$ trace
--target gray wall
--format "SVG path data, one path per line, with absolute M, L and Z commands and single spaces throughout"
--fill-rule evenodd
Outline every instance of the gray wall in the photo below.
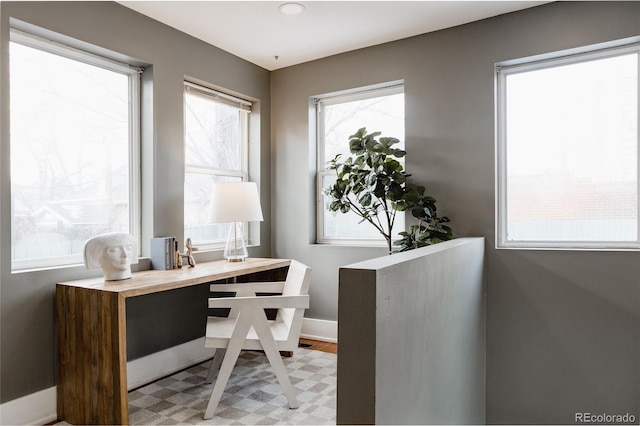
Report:
M 381 257 L 341 267 L 339 274 L 339 345 L 337 395 L 337 424 L 485 424 L 485 331 L 484 238 L 463 238 L 394 255 Z
M 575 412 L 640 414 L 640 252 L 495 250 L 494 245 L 494 63 L 502 61 L 640 35 L 640 2 L 568 2 L 554 3 L 442 31 L 343 54 L 272 72 L 272 163 L 274 255 L 280 257 L 295 257 L 315 268 L 309 317 L 336 320 L 338 267 L 385 254 L 383 248 L 329 247 L 311 244 L 313 225 L 313 177 L 314 149 L 310 146 L 309 96 L 400 79 L 405 80 L 407 169 L 418 182 L 426 183 L 428 192 L 437 198 L 440 211 L 451 218 L 456 236 L 481 236 L 486 238 L 487 326 L 487 423 L 573 423 Z
M 148 237 L 173 235 L 183 242 L 182 208 L 183 190 L 183 128 L 182 83 L 185 76 L 193 77 L 258 100 L 258 112 L 252 116 L 260 123 L 259 143 L 251 153 L 256 162 L 251 166 L 250 179 L 259 182 L 265 219 L 261 228 L 262 247 L 251 250 L 252 256 L 270 256 L 270 101 L 269 72 L 214 47 L 140 15 L 113 2 L 2 2 L 0 20 L 0 89 L 2 96 L 0 107 L 1 146 L 0 150 L 1 196 L 0 201 L 1 372 L 0 402 L 5 402 L 53 386 L 55 366 L 54 353 L 54 300 L 55 282 L 100 275 L 101 271 L 87 271 L 80 267 L 11 274 L 10 261 L 9 135 L 8 122 L 8 59 L 9 19 L 13 18 L 111 51 L 122 58 L 147 66 L 143 80 L 143 228 L 143 248 L 148 255 Z M 129 303 L 128 351 L 130 360 L 204 335 L 205 286 L 182 292 L 174 292 L 135 299 Z M 197 253 L 198 261 L 221 258 L 221 251 L 209 254 Z M 148 269 L 148 261 L 141 261 L 137 269 Z
M 310 147 L 308 97 L 313 95 L 399 79 L 406 80 L 406 145 L 409 152 L 407 168 L 437 198 L 442 212 L 452 218 L 457 236 L 484 236 L 487 240 L 487 422 L 492 423 L 572 423 L 576 411 L 640 414 L 640 252 L 500 251 L 494 249 L 493 63 L 504 60 L 640 35 L 640 2 L 577 2 L 555 3 L 447 30 L 352 52 L 270 73 L 113 3 L 1 2 L 0 7 L 0 288 L 1 330 L 0 399 L 1 403 L 54 385 L 53 283 L 88 276 L 82 268 L 10 274 L 10 225 L 8 143 L 8 24 L 10 16 L 121 53 L 148 65 L 144 98 L 153 108 L 153 120 L 145 119 L 143 152 L 145 235 L 182 235 L 181 210 L 174 207 L 182 201 L 182 135 L 181 80 L 186 74 L 261 100 L 260 187 L 265 216 L 261 234 L 262 247 L 252 255 L 294 257 L 314 267 L 309 317 L 337 320 L 338 267 L 385 254 L 383 248 L 324 247 L 310 244 L 313 213 L 313 151 Z M 170 345 L 189 336 L 177 336 L 164 343 Z M 162 300 L 158 311 L 173 301 Z M 141 347 L 138 353 L 152 352 L 151 348 Z

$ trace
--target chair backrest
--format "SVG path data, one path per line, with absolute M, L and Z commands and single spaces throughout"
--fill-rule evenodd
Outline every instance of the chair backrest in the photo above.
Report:
M 295 260 L 291 260 L 283 290 L 283 295 L 308 295 L 311 278 L 311 268 Z M 297 348 L 297 343 L 300 334 L 305 308 L 282 308 L 278 310 L 276 321 L 280 321 L 284 322 L 289 330 L 289 339 Z

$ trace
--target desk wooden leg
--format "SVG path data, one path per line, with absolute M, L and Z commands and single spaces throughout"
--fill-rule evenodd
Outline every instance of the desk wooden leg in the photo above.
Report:
M 128 424 L 128 414 L 126 358 L 125 298 L 116 293 L 58 285 L 56 291 L 57 385 L 57 409 L 59 418 L 73 424 Z

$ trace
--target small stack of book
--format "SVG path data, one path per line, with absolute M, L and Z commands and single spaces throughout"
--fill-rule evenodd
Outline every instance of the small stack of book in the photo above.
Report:
M 157 238 L 152 238 L 150 242 L 150 254 L 151 268 L 157 270 L 167 270 L 179 268 L 179 258 L 178 243 L 175 237 L 159 237 Z

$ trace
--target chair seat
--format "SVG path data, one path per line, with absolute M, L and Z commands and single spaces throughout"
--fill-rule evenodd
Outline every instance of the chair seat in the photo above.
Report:
M 204 346 L 210 348 L 214 348 L 227 347 L 236 325 L 236 318 L 212 317 L 207 317 L 206 330 Z M 297 347 L 297 340 L 292 345 L 287 339 L 289 336 L 289 329 L 283 321 L 268 321 L 271 332 L 274 337 L 279 351 L 294 351 Z M 244 342 L 243 349 L 250 350 L 264 350 L 259 338 L 253 327 L 251 327 Z

